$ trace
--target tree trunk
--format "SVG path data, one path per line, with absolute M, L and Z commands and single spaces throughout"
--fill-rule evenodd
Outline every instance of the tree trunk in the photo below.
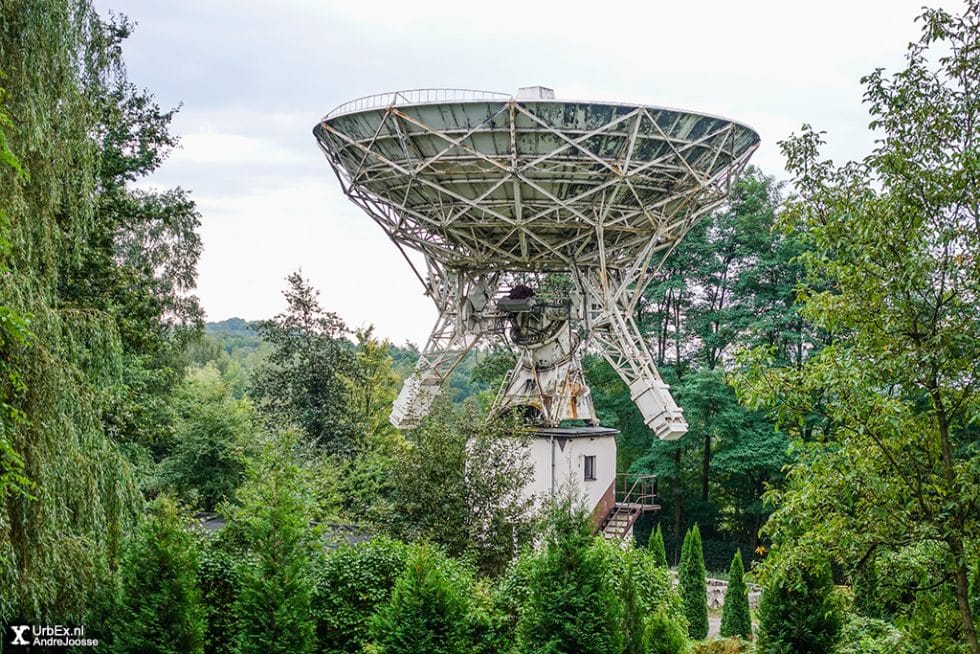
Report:
M 678 565 L 679 551 L 677 544 L 682 533 L 682 504 L 681 471 L 681 451 L 679 447 L 674 452 L 675 470 L 673 485 L 674 519 L 674 565 Z
M 962 619 L 964 634 L 973 654 L 980 654 L 980 647 L 969 601 L 969 583 L 964 558 L 965 554 L 962 539 L 965 521 L 961 508 L 954 510 L 952 530 L 945 539 L 950 548 L 955 564 L 954 576 L 955 582 L 955 592 Z M 946 407 L 941 394 L 936 373 L 934 371 L 930 381 L 930 395 L 936 415 L 936 420 L 941 442 L 941 447 L 944 477 L 950 491 L 955 488 L 955 471 L 952 450 L 952 444 L 949 437 L 949 419 L 946 412 Z
M 709 481 L 711 450 L 711 439 L 710 432 L 705 431 L 702 466 L 701 476 L 702 486 L 702 501 L 707 502 L 709 498 Z

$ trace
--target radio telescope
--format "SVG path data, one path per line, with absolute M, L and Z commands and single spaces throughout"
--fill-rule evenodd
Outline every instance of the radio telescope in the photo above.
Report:
M 559 100 L 545 87 L 526 87 L 516 95 L 459 89 L 426 89 L 374 95 L 343 104 L 326 115 L 313 131 L 347 196 L 383 229 L 409 262 L 440 314 L 413 374 L 404 384 L 390 416 L 398 428 L 416 427 L 452 370 L 477 343 L 504 340 L 519 350 L 518 364 L 506 377 L 492 410 L 520 409 L 537 426 L 551 430 L 576 419 L 594 427 L 598 424 L 580 358 L 585 347 L 595 348 L 624 380 L 647 425 L 662 439 L 675 439 L 687 432 L 687 423 L 654 365 L 634 318 L 639 301 L 653 274 L 698 218 L 724 201 L 732 183 L 759 144 L 759 135 L 740 123 L 709 115 L 646 105 Z M 421 253 L 426 266 L 416 266 L 406 249 Z

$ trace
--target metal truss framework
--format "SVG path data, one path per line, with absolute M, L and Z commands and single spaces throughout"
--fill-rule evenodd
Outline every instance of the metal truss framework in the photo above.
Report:
M 391 418 L 400 427 L 415 426 L 452 370 L 479 340 L 503 338 L 506 315 L 494 303 L 504 272 L 569 273 L 575 284 L 577 325 L 583 346 L 592 343 L 625 381 L 649 425 L 662 438 L 677 438 L 688 429 L 659 374 L 632 316 L 653 274 L 698 218 L 725 200 L 733 180 L 758 145 L 758 135 L 742 125 L 720 118 L 647 106 L 518 99 L 484 92 L 430 91 L 392 94 L 343 104 L 313 130 L 346 195 L 378 223 L 403 253 L 403 246 L 423 253 L 428 269 L 422 273 L 405 256 L 441 314 L 416 368 L 416 374 L 402 389 Z M 534 383 L 548 367 L 538 369 L 528 347 L 497 400 L 500 407 L 528 401 L 535 391 L 549 425 L 568 417 L 568 389 L 581 378 L 580 354 L 574 346 L 561 365 L 560 382 Z M 585 416 L 595 416 L 588 393 L 576 393 Z M 507 385 L 522 378 L 523 391 Z

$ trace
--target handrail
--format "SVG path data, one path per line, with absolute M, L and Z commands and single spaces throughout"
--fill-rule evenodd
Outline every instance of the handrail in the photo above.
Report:
M 616 477 L 616 502 L 624 504 L 637 504 L 651 506 L 656 503 L 656 475 L 633 473 L 619 473 Z
M 343 114 L 399 105 L 437 103 L 456 101 L 504 100 L 511 98 L 511 94 L 471 89 L 437 88 L 422 88 L 376 94 L 366 96 L 341 104 L 325 115 L 324 120 Z

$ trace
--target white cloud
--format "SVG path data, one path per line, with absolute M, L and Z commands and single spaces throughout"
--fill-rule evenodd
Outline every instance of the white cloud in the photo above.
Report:
M 177 164 L 184 162 L 196 163 L 259 164 L 270 164 L 293 163 L 300 159 L 294 153 L 271 140 L 238 134 L 213 132 L 193 132 L 181 135 L 180 144 L 170 157 L 171 162 Z

